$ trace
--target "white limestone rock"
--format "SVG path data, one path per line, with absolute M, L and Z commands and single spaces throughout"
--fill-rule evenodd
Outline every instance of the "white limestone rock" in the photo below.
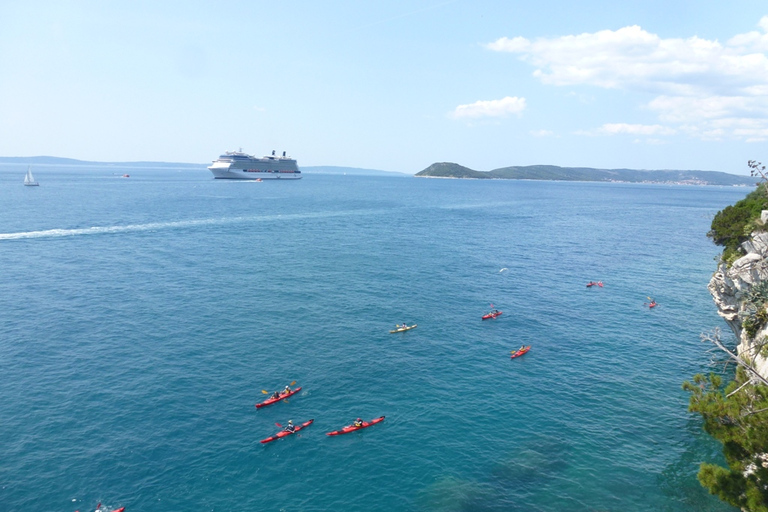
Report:
M 722 262 L 711 278 L 708 288 L 718 309 L 718 313 L 726 322 L 740 341 L 737 351 L 741 353 L 751 349 L 757 339 L 762 339 L 768 335 L 768 325 L 755 335 L 755 339 L 751 339 L 742 329 L 739 314 L 743 312 L 745 305 L 744 300 L 752 288 L 768 280 L 768 232 L 755 232 L 748 241 L 741 245 L 746 254 L 734 262 L 730 269 Z M 753 365 L 762 376 L 768 378 L 768 358 L 758 355 L 753 358 Z M 762 212 L 761 219 L 768 223 L 768 210 Z

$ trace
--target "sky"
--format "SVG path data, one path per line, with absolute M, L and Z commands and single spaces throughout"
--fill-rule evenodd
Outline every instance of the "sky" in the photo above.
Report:
M 676 0 L 569 1 L 465 0 L 316 0 L 118 1 L 108 0 L 0 1 L 0 156 L 52 156 L 108 162 L 145 161 L 208 163 L 229 149 L 257 155 L 286 151 L 302 166 L 345 166 L 416 174 L 435 162 L 453 162 L 482 172 L 502 167 L 543 164 L 575 167 L 712 170 L 749 175 L 747 160 L 768 160 L 768 1 Z

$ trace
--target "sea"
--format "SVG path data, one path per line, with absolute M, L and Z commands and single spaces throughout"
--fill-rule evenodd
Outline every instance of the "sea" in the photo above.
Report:
M 432 512 L 559 511 L 733 512 L 696 481 L 700 462 L 724 463 L 720 445 L 703 433 L 701 418 L 687 411 L 688 397 L 681 384 L 699 372 L 729 372 L 702 335 L 721 327 L 726 344 L 736 343 L 706 289 L 721 250 L 705 236 L 716 212 L 746 196 L 749 188 L 650 184 L 432 179 L 405 177 L 307 174 L 299 181 L 243 182 L 213 179 L 206 169 L 33 166 L 40 187 L 22 186 L 26 165 L 0 165 L 0 511 L 92 511 L 98 506 L 129 511 L 421 511 Z M 254 406 L 285 385 L 303 388 L 290 399 L 259 409 Z M 324 435 L 355 421 L 383 417 L 381 424 L 342 436 Z M 291 420 L 296 424 L 315 421 L 296 434 L 262 445 Z M 493 321 L 480 319 L 492 307 L 504 312 Z M 418 326 L 406 333 L 389 333 L 401 323 Z M 524 357 L 509 358 L 522 345 L 532 346 Z

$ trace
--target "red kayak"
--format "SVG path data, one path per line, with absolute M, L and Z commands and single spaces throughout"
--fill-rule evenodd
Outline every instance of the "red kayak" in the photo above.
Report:
M 123 507 L 110 511 L 113 512 L 123 512 L 125 511 L 125 507 Z M 102 510 L 101 503 L 99 503 L 97 507 L 95 512 L 100 512 L 98 511 Z M 75 511 L 78 512 L 80 511 Z
M 653 308 L 653 307 L 657 306 L 657 303 L 654 301 L 648 304 L 649 308 Z
M 274 398 L 270 397 L 265 401 L 254 405 L 257 409 L 283 400 L 295 394 L 300 391 L 303 387 L 299 387 L 294 389 L 287 393 L 281 393 L 278 398 Z
M 512 359 L 523 355 L 529 351 L 531 347 L 530 345 L 528 346 L 524 346 L 512 353 L 511 358 Z
M 311 419 L 306 422 L 300 425 L 295 427 L 295 428 L 292 432 L 283 430 L 284 431 L 279 432 L 273 436 L 267 438 L 260 441 L 262 443 L 266 443 L 288 436 L 301 430 L 307 427 L 313 423 L 314 419 Z
M 339 435 L 348 433 L 366 428 L 371 426 L 384 420 L 386 416 L 382 416 L 367 422 L 363 422 L 361 426 L 356 426 L 352 425 L 346 426 L 339 430 L 327 433 L 326 435 L 331 436 Z
M 491 319 L 493 319 L 503 314 L 503 312 L 501 311 L 493 310 L 488 313 L 487 314 L 482 316 L 482 320 Z

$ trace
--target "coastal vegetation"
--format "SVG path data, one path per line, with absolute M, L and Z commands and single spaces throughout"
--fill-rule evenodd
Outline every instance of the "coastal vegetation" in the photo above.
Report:
M 683 383 L 683 389 L 690 393 L 689 411 L 702 415 L 704 431 L 722 443 L 726 467 L 705 462 L 701 464 L 698 477 L 701 484 L 724 502 L 749 512 L 768 512 L 768 378 L 757 369 L 756 358 L 768 357 L 768 337 L 765 330 L 768 320 L 768 281 L 759 279 L 741 293 L 738 324 L 731 324 L 741 344 L 736 352 L 724 346 L 717 329 L 712 333 L 702 335 L 703 340 L 713 343 L 728 357 L 723 366 L 727 370 L 735 363 L 736 368 L 723 374 L 695 375 L 692 380 Z M 762 179 L 758 187 L 739 202 L 722 210 L 715 215 L 708 235 L 715 243 L 724 247 L 721 270 L 730 265 L 745 253 L 741 246 L 754 232 L 766 230 L 760 219 L 762 211 L 768 209 L 768 178 L 765 174 L 765 165 L 750 160 L 751 175 Z M 733 375 L 733 380 L 724 386 L 722 377 Z
M 768 183 L 762 182 L 758 187 L 744 198 L 733 205 L 727 207 L 720 211 L 714 216 L 710 230 L 707 234 L 715 244 L 725 247 L 721 258 L 729 264 L 744 255 L 740 245 L 746 241 L 755 230 L 764 228 L 760 223 L 761 212 L 768 208 Z
M 685 171 L 671 170 L 600 169 L 577 167 L 562 167 L 550 165 L 515 166 L 505 167 L 485 172 L 474 170 L 451 162 L 440 162 L 431 165 L 414 176 L 419 177 L 440 178 L 477 179 L 547 180 L 562 181 L 630 182 L 635 183 L 654 183 L 733 186 L 737 185 L 754 186 L 755 180 L 751 178 L 722 172 L 689 170 Z
M 714 374 L 706 376 L 699 374 L 694 376 L 692 382 L 685 382 L 682 387 L 691 393 L 689 410 L 700 414 L 703 418 L 705 431 L 723 444 L 723 451 L 728 467 L 707 463 L 701 463 L 698 479 L 705 488 L 725 502 L 750 512 L 768 512 L 768 490 L 766 486 L 768 479 L 768 385 L 755 386 L 744 368 L 738 367 L 734 380 L 724 388 L 721 376 Z

